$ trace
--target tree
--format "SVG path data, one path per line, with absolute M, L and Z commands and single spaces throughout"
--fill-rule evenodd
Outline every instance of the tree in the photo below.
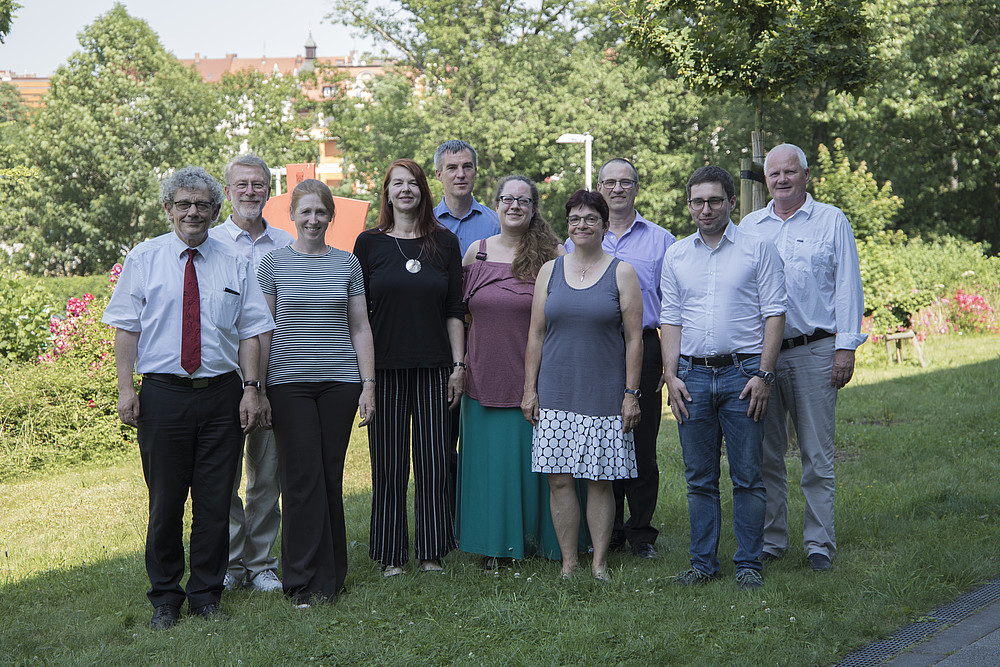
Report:
M 18 259 L 29 271 L 60 274 L 102 272 L 138 242 L 168 230 L 158 198 L 158 179 L 170 170 L 191 163 L 214 166 L 220 159 L 219 121 L 212 89 L 165 51 L 147 24 L 128 15 L 120 3 L 78 34 L 81 46 L 54 75 L 45 108 L 36 115 L 28 138 L 38 175 L 17 220 L 9 221 L 4 235 L 27 246 Z
M 339 99 L 340 112 L 331 111 L 347 162 L 355 164 L 363 181 L 378 183 L 387 164 L 396 157 L 411 157 L 432 170 L 431 157 L 438 143 L 459 137 L 473 144 L 479 153 L 478 199 L 492 206 L 492 185 L 503 175 L 520 172 L 538 182 L 544 215 L 561 231 L 566 196 L 583 185 L 583 152 L 579 147 L 554 144 L 559 134 L 589 132 L 595 137 L 594 158 L 597 163 L 615 156 L 635 160 L 643 184 L 639 199 L 644 216 L 676 229 L 687 224 L 678 186 L 710 150 L 708 136 L 697 131 L 702 100 L 682 90 L 679 82 L 638 65 L 633 58 L 619 53 L 618 34 L 596 3 L 565 0 L 534 3 L 523 1 L 398 0 L 371 6 L 361 0 L 341 0 L 332 16 L 403 54 L 395 71 L 373 83 L 370 101 Z
M 230 156 L 243 152 L 252 152 L 260 156 L 270 165 L 279 166 L 291 163 L 312 162 L 317 159 L 316 143 L 307 134 L 316 116 L 311 112 L 316 104 L 305 98 L 301 91 L 300 77 L 277 74 L 266 76 L 256 71 L 249 70 L 236 73 L 227 73 L 216 86 L 222 119 L 217 127 L 223 134 Z
M 777 99 L 798 88 L 816 86 L 842 91 L 857 91 L 871 81 L 874 73 L 877 32 L 870 0 L 806 0 L 753 0 L 735 3 L 730 0 L 613 0 L 612 4 L 628 43 L 651 62 L 672 67 L 693 88 L 708 92 L 733 94 L 751 102 L 755 110 L 755 132 L 762 130 L 764 101 Z
M 21 8 L 21 5 L 11 0 L 0 0 L 0 44 L 4 43 L 6 37 L 10 32 L 13 18 L 16 10 Z

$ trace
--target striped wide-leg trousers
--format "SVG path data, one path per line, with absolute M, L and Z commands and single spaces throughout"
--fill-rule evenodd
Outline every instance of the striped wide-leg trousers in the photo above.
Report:
M 407 511 L 406 505 L 412 431 L 415 498 L 415 542 L 417 558 L 421 560 L 439 560 L 456 547 L 454 531 L 454 509 L 448 501 L 446 452 L 449 432 L 447 389 L 450 368 L 414 368 L 410 369 L 388 369 L 376 371 L 376 409 L 373 423 L 368 427 L 372 477 L 372 503 L 369 552 L 371 558 L 385 566 L 405 564 L 409 558 Z

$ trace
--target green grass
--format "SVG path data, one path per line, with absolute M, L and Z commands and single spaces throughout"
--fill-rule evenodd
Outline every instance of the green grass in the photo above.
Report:
M 856 379 L 840 396 L 838 427 L 838 553 L 832 573 L 810 573 L 796 537 L 787 558 L 765 569 L 765 588 L 753 593 L 739 591 L 733 582 L 731 529 L 724 530 L 720 551 L 725 579 L 694 590 L 674 588 L 669 579 L 687 566 L 687 515 L 681 460 L 674 421 L 664 418 L 660 442 L 661 492 L 657 514 L 660 557 L 651 562 L 620 554 L 611 556 L 612 582 L 601 586 L 585 576 L 562 582 L 555 563 L 532 558 L 496 575 L 481 574 L 476 557 L 457 552 L 447 558 L 445 575 L 409 574 L 386 581 L 366 556 L 370 494 L 367 449 L 363 434 L 356 434 L 347 460 L 346 488 L 350 550 L 349 593 L 330 606 L 298 610 L 280 596 L 240 592 L 225 594 L 222 607 L 234 620 L 216 625 L 187 619 L 167 633 L 151 632 L 142 553 L 147 501 L 138 460 L 40 475 L 0 484 L 0 664 L 223 664 L 227 665 L 340 664 L 564 664 L 829 665 L 860 645 L 889 634 L 942 602 L 999 575 L 1000 501 L 996 478 L 1000 423 L 996 392 L 1000 363 L 1000 336 L 932 338 L 924 347 L 929 366 L 875 364 L 858 370 Z M 791 524 L 802 523 L 801 493 L 791 492 Z M 790 487 L 797 488 L 798 462 L 789 459 Z M 731 516 L 731 488 L 723 487 L 724 516 Z

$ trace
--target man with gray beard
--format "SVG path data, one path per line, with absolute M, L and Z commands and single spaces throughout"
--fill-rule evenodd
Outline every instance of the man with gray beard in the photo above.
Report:
M 231 499 L 229 534 L 229 561 L 224 586 L 229 591 L 245 585 L 264 592 L 281 591 L 282 585 L 276 573 L 277 561 L 271 553 L 280 525 L 278 455 L 272 431 L 257 428 L 246 437 L 243 461 L 247 478 L 245 503 L 238 495 L 242 474 L 238 469 Z M 248 154 L 235 157 L 225 166 L 225 196 L 232 204 L 232 213 L 226 221 L 210 230 L 211 237 L 224 243 L 249 262 L 251 274 L 256 281 L 260 260 L 273 250 L 289 245 L 296 239 L 290 234 L 267 224 L 263 217 L 263 210 L 270 194 L 271 172 L 264 160 L 257 156 Z

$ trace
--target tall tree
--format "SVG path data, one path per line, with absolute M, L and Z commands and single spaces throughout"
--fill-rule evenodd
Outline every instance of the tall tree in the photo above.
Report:
M 13 18 L 16 10 L 21 8 L 21 5 L 11 0 L 0 0 L 0 44 L 4 43 L 6 37 L 10 32 Z
M 147 23 L 132 17 L 118 3 L 79 34 L 80 47 L 54 75 L 45 108 L 36 115 L 29 139 L 38 173 L 28 204 L 4 235 L 27 245 L 19 260 L 31 271 L 61 274 L 102 271 L 115 262 L 134 244 L 168 229 L 158 198 L 158 179 L 170 170 L 191 163 L 213 165 L 219 161 L 219 122 L 213 90 L 166 52 Z
M 702 101 L 683 91 L 677 81 L 641 67 L 631 58 L 618 53 L 618 32 L 594 2 L 566 0 L 525 1 L 397 0 L 370 6 L 362 0 L 340 0 L 332 16 L 402 54 L 396 72 L 376 83 L 368 102 L 351 101 L 336 123 L 347 159 L 376 184 L 385 166 L 395 157 L 412 157 L 432 170 L 431 157 L 438 143 L 450 138 L 469 140 L 480 152 L 478 198 L 492 206 L 492 186 L 501 175 L 520 172 L 539 183 L 543 214 L 560 228 L 567 194 L 583 185 L 583 147 L 557 145 L 554 140 L 564 132 L 593 134 L 595 167 L 609 157 L 626 157 L 636 162 L 644 183 L 639 199 L 644 215 L 672 227 L 682 220 L 677 187 L 700 159 L 697 126 Z
M 629 45 L 652 62 L 670 66 L 694 88 L 711 93 L 727 93 L 744 98 L 753 105 L 755 112 L 755 130 L 760 132 L 763 125 L 763 108 L 765 101 L 777 99 L 798 88 L 820 85 L 837 91 L 857 91 L 871 81 L 875 72 L 875 55 L 878 33 L 871 0 L 751 0 L 735 3 L 730 0 L 611 0 L 611 4 Z

